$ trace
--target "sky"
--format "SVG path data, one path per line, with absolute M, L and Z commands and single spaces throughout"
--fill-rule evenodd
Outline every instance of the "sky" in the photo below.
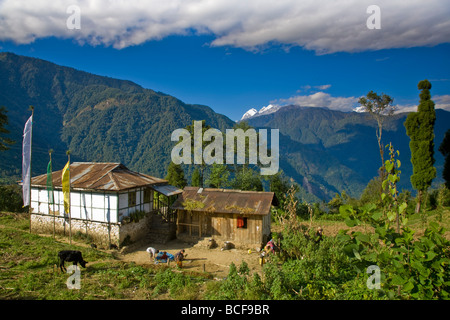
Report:
M 427 78 L 432 84 L 431 95 L 437 107 L 450 111 L 450 2 L 446 0 L 326 0 L 127 0 L 32 0 L 0 0 L 0 50 L 38 58 L 92 73 L 132 81 L 146 88 L 172 95 L 186 103 L 206 105 L 233 120 L 239 120 L 246 111 L 252 108 L 259 110 L 270 104 L 281 106 L 294 104 L 352 112 L 358 105 L 358 98 L 372 91 L 391 95 L 399 111 L 415 111 L 419 101 L 418 82 Z

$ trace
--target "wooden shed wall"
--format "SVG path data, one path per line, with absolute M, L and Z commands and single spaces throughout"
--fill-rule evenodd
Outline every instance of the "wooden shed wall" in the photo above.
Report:
M 185 211 L 178 210 L 178 233 L 185 233 L 194 236 L 210 236 L 216 239 L 234 242 L 237 244 L 260 244 L 266 241 L 266 236 L 270 235 L 270 215 L 251 215 L 245 216 L 238 214 L 212 213 L 198 212 L 189 213 Z M 244 217 L 247 219 L 246 228 L 237 228 L 237 221 L 239 217 Z M 198 228 L 201 223 L 201 230 Z

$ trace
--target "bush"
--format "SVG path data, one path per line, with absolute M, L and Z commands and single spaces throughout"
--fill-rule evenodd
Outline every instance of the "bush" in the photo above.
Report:
M 29 207 L 23 208 L 22 191 L 19 185 L 0 185 L 0 211 L 15 212 L 26 212 Z

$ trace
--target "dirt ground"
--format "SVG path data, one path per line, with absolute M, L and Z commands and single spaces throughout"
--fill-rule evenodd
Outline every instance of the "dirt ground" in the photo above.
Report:
M 209 250 L 202 242 L 194 244 L 187 243 L 178 239 L 174 239 L 165 244 L 147 243 L 142 243 L 137 244 L 127 253 L 123 253 L 117 256 L 118 259 L 128 262 L 134 262 L 140 265 L 150 265 L 155 263 L 146 251 L 147 247 L 153 247 L 158 250 L 165 251 L 174 255 L 181 249 L 185 249 L 185 253 L 186 257 L 183 263 L 182 269 L 186 271 L 205 272 L 212 274 L 214 278 L 221 279 L 227 276 L 229 271 L 229 265 L 233 262 L 238 268 L 244 260 L 247 263 L 251 273 L 256 272 L 261 273 L 262 268 L 259 264 L 259 259 L 260 253 L 249 247 L 248 249 L 240 248 L 234 248 L 227 250 L 221 250 L 220 246 Z M 176 263 L 171 261 L 169 266 L 176 267 Z
M 222 279 L 228 275 L 229 267 L 232 261 L 238 268 L 243 260 L 247 263 L 251 273 L 258 272 L 261 276 L 262 272 L 262 268 L 259 262 L 260 254 L 255 245 L 241 248 L 235 248 L 228 250 L 221 250 L 221 243 L 215 249 L 208 249 L 206 245 L 207 241 L 204 240 L 196 243 L 187 243 L 179 239 L 175 239 L 165 244 L 161 244 L 141 242 L 131 246 L 115 257 L 123 261 L 132 262 L 141 265 L 146 265 L 155 264 L 146 251 L 147 247 L 153 247 L 161 251 L 166 251 L 172 254 L 176 254 L 179 250 L 184 249 L 187 255 L 183 265 L 182 269 L 187 271 L 204 272 L 210 273 L 215 279 Z M 328 222 L 326 223 L 314 223 L 309 227 L 316 229 L 319 225 L 324 229 L 324 235 L 335 236 L 345 225 L 342 223 Z M 272 231 L 277 232 L 281 231 L 280 226 L 273 226 Z M 355 227 L 347 229 L 366 231 L 361 227 Z M 175 262 L 170 262 L 170 266 L 176 267 Z

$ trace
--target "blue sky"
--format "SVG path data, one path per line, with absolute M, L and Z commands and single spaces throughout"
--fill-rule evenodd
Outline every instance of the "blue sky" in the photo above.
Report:
M 348 1 L 337 7 L 332 7 L 337 1 L 303 1 L 301 7 L 298 1 L 233 1 L 182 0 L 148 1 L 144 8 L 139 1 L 63 1 L 54 4 L 50 1 L 33 1 L 33 5 L 17 0 L 0 0 L 0 50 L 39 58 L 92 73 L 132 81 L 144 87 L 172 95 L 187 103 L 206 105 L 236 121 L 250 108 L 260 109 L 270 104 L 282 105 L 299 104 L 349 111 L 357 106 L 357 98 L 372 90 L 392 96 L 399 109 L 412 110 L 418 102 L 417 82 L 428 78 L 433 86 L 431 93 L 438 108 L 450 109 L 450 5 L 444 1 L 432 0 L 425 5 L 418 1 L 379 1 L 381 29 L 368 30 L 366 22 L 371 15 L 365 11 L 370 2 L 360 1 L 349 7 Z M 71 3 L 81 8 L 79 29 L 68 29 L 66 22 L 72 16 L 66 10 Z

